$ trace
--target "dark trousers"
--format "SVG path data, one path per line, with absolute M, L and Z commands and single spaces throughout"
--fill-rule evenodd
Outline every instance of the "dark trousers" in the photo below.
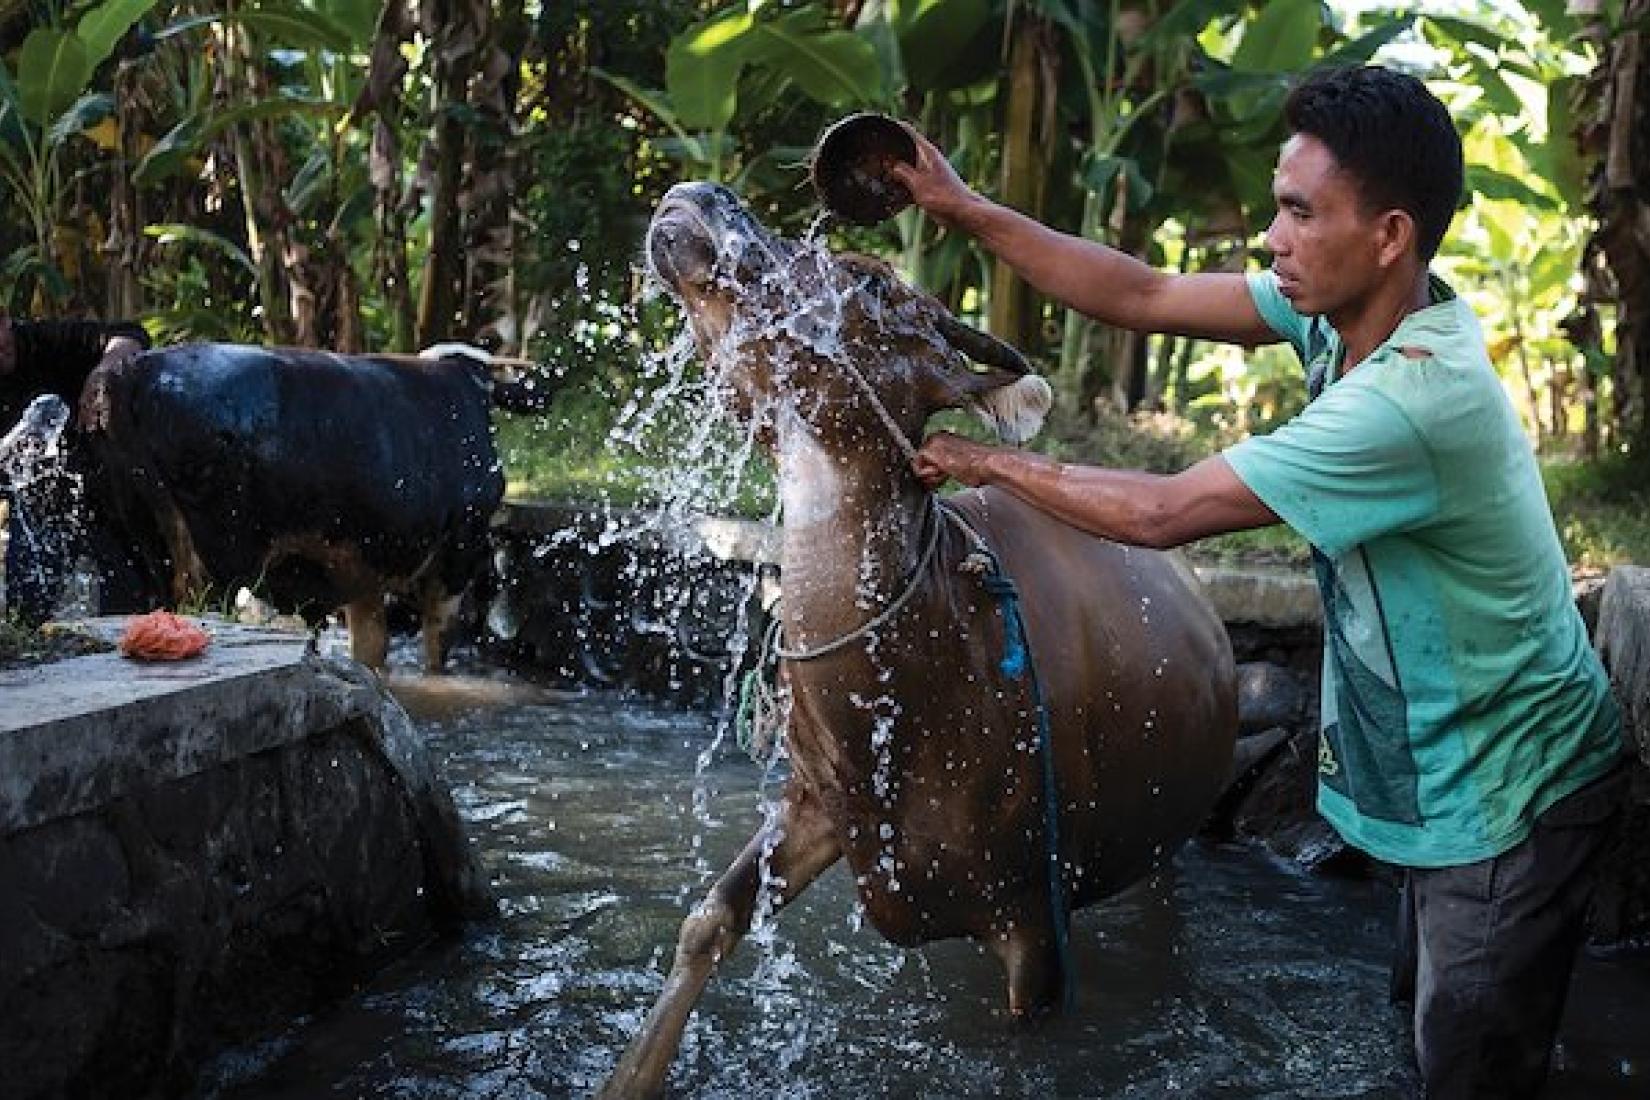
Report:
M 1574 962 L 1584 937 L 1586 911 L 1594 889 L 1599 858 L 1610 839 L 1626 794 L 1627 773 L 1621 768 L 1559 801 L 1538 818 L 1528 839 L 1498 857 L 1458 867 L 1408 870 L 1401 903 L 1398 964 L 1394 967 L 1394 997 L 1413 1002 L 1415 1049 L 1425 1095 L 1430 1100 L 1469 1098 L 1512 1100 L 1537 1096 L 1545 1081 Z

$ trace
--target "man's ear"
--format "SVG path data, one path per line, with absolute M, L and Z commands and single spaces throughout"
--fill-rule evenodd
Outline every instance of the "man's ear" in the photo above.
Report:
M 1378 259 L 1382 266 L 1390 266 L 1398 262 L 1415 244 L 1417 237 L 1415 223 L 1412 214 L 1401 209 L 1392 209 L 1383 212 L 1378 218 Z

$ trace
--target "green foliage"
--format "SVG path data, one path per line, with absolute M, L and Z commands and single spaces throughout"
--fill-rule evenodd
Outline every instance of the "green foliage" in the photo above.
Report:
M 750 136 L 751 123 L 794 94 L 838 112 L 852 107 L 881 105 L 886 101 L 883 62 L 873 41 L 840 27 L 816 3 L 785 9 L 774 5 L 755 9 L 737 3 L 680 33 L 668 46 L 664 90 L 651 89 L 621 75 L 597 69 L 598 75 L 626 94 L 672 132 L 675 141 L 658 143 L 658 149 L 679 161 L 688 173 L 713 180 L 738 182 L 763 165 L 761 151 L 741 157 L 739 151 L 768 147 L 729 139 L 738 122 L 744 123 L 742 136 Z
M 1077 463 L 1172 474 L 1192 465 L 1215 451 L 1214 440 L 1200 433 L 1192 422 L 1168 413 L 1137 412 L 1124 414 L 1112 406 L 1102 406 L 1093 418 L 1075 416 L 1068 412 L 1060 412 L 1051 419 L 1042 449 L 1053 457 Z
M 248 296 L 233 283 L 226 286 L 210 261 L 218 250 L 196 248 L 167 263 L 154 265 L 144 277 L 144 287 L 151 302 L 155 303 L 147 318 L 148 326 L 159 344 L 200 341 L 255 343 L 259 341 L 260 330 L 248 307 Z
M 1579 462 L 1569 459 L 1546 460 L 1542 465 L 1542 474 L 1566 555 L 1572 565 L 1589 571 L 1603 571 L 1620 564 L 1650 564 L 1650 464 L 1642 457 L 1617 456 L 1594 462 Z
M 154 4 L 154 0 L 107 0 L 85 11 L 74 28 L 56 24 L 41 25 L 30 32 L 17 53 L 17 79 L 14 85 L 6 66 L 0 62 L 0 181 L 25 217 L 32 238 L 0 269 L 14 280 L 6 298 L 26 308 L 45 305 L 69 296 L 55 239 L 72 179 L 66 176 L 61 165 L 69 141 L 109 115 L 113 103 L 107 95 L 87 91 L 98 67 L 109 57 L 119 39 Z
M 626 410 L 643 398 L 627 385 L 617 386 L 598 378 L 588 378 L 560 390 L 545 414 L 531 416 L 496 414 L 496 442 L 506 471 L 508 496 L 527 499 L 598 500 L 616 506 L 659 505 L 672 495 L 671 483 L 681 477 L 682 440 L 689 437 L 696 426 L 686 405 L 665 402 L 637 439 L 618 440 L 616 429 Z M 772 466 L 764 457 L 755 457 L 739 471 L 693 471 L 704 479 L 737 479 L 738 490 L 728 509 L 751 518 L 773 515 L 775 490 Z
M 635 376 L 640 352 L 664 340 L 675 321 L 664 308 L 650 308 L 633 303 L 635 279 L 632 266 L 651 208 L 666 185 L 662 176 L 650 187 L 640 186 L 640 178 L 649 178 L 645 154 L 631 132 L 604 124 L 577 124 L 567 129 L 542 131 L 531 139 L 532 184 L 522 206 L 537 229 L 519 262 L 523 288 L 540 295 L 546 307 L 532 355 L 571 382 L 597 376 L 609 384 Z M 635 165 L 630 173 L 615 172 L 614 165 Z
M 849 26 L 823 0 L 588 0 L 531 6 L 533 44 L 507 76 L 514 116 L 494 121 L 477 102 L 439 103 L 433 60 L 444 44 L 417 35 L 399 49 L 411 72 L 376 117 L 353 114 L 383 9 L 375 0 L 267 0 L 217 14 L 146 0 L 90 0 L 56 10 L 0 63 L 0 191 L 17 216 L 0 228 L 0 297 L 11 309 L 89 309 L 105 300 L 98 246 L 112 230 L 102 200 L 116 172 L 141 195 L 148 321 L 167 338 L 259 339 L 264 290 L 278 280 L 242 188 L 280 197 L 275 217 L 293 251 L 353 275 L 368 346 L 383 346 L 397 329 L 380 262 L 386 237 L 373 212 L 373 172 L 401 180 L 408 255 L 419 258 L 430 236 L 430 170 L 420 146 L 438 110 L 455 112 L 480 134 L 465 179 L 505 172 L 515 229 L 501 266 L 515 320 L 539 333 L 526 352 L 552 365 L 568 389 L 562 423 L 594 450 L 563 454 L 528 482 L 622 483 L 595 418 L 648 384 L 646 364 L 678 323 L 667 303 L 642 300 L 637 254 L 649 213 L 669 184 L 687 177 L 728 181 L 768 226 L 794 236 L 818 213 L 807 183 L 807 156 L 820 130 L 848 111 L 873 107 L 911 120 L 941 143 L 965 179 L 990 194 L 1002 186 L 1007 58 L 1015 34 L 1039 19 L 1058 41 L 1045 78 L 1059 81 L 1042 213 L 1053 226 L 1132 247 L 1157 266 L 1239 269 L 1272 214 L 1271 183 L 1286 91 L 1310 66 L 1399 57 L 1445 98 L 1467 136 L 1469 194 L 1439 268 L 1472 299 L 1523 414 L 1554 452 L 1573 449 L 1582 429 L 1582 382 L 1602 391 L 1595 404 L 1609 416 L 1608 345 L 1575 352 L 1564 336 L 1576 313 L 1586 167 L 1569 134 L 1586 109 L 1573 98 L 1595 58 L 1560 0 L 1405 14 L 1310 1 L 873 0 Z M 1282 349 L 1236 357 L 1173 342 L 1152 346 L 1146 399 L 1175 407 L 1180 421 L 1107 412 L 1060 428 L 1050 447 L 1083 460 L 1172 469 L 1247 432 L 1268 430 L 1300 407 L 1299 365 Z M 834 245 L 898 258 L 908 275 L 969 317 L 988 313 L 993 262 L 976 244 L 911 210 L 881 227 L 829 227 Z M 1122 371 L 1080 322 L 1047 307 L 1026 351 L 1058 369 Z M 235 145 L 252 132 L 271 142 L 267 181 L 241 180 Z M 524 470 L 559 447 L 513 425 Z M 225 80 L 225 39 L 243 42 L 252 79 Z M 152 51 L 119 50 L 124 34 L 140 22 Z M 130 80 L 115 102 L 116 61 Z M 117 161 L 116 121 L 131 159 Z M 396 140 L 375 145 L 379 122 Z

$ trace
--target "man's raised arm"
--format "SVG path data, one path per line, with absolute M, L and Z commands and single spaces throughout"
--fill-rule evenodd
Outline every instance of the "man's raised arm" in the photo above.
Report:
M 890 173 L 911 191 L 914 201 L 941 224 L 969 234 L 1043 294 L 1096 319 L 1118 327 L 1251 345 L 1273 342 L 1279 339 L 1260 317 L 1242 274 L 1171 274 L 1159 271 L 1122 251 L 1050 229 L 1025 215 L 980 196 L 960 179 L 937 147 L 912 129 L 918 152 L 916 166 L 895 162 Z

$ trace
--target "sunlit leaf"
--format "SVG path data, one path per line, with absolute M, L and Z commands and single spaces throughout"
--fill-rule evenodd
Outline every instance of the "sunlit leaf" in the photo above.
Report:
M 1518 242 L 1524 239 L 1528 225 L 1524 211 L 1517 199 L 1496 199 L 1479 190 L 1473 209 L 1488 235 L 1491 257 L 1502 265 L 1512 264 L 1518 257 Z
M 1318 0 L 1272 0 L 1246 29 L 1232 60 L 1232 67 L 1237 70 L 1274 73 L 1299 71 L 1310 63 L 1318 35 L 1322 28 L 1322 8 Z
M 1546 153 L 1544 160 L 1544 175 L 1570 209 L 1579 211 L 1585 203 L 1585 164 L 1577 144 L 1577 123 L 1574 102 L 1581 79 L 1574 76 L 1564 76 L 1554 80 L 1548 85 Z
M 738 6 L 690 28 L 672 40 L 666 54 L 666 89 L 681 126 L 686 129 L 723 130 L 731 122 L 737 108 L 737 89 L 739 74 L 745 63 L 754 17 L 748 10 Z
M 1353 66 L 1368 63 L 1376 52 L 1408 31 L 1414 24 L 1416 16 L 1406 15 L 1376 27 L 1354 40 L 1340 47 L 1323 57 L 1320 64 L 1327 67 Z
M 865 38 L 834 26 L 820 9 L 806 8 L 771 22 L 757 22 L 750 37 L 749 59 L 783 72 L 810 98 L 825 105 L 838 106 L 876 103 L 883 98 L 882 75 L 873 47 Z
M 1508 44 L 1506 39 L 1492 28 L 1469 20 L 1427 14 L 1424 24 L 1437 29 L 1441 34 L 1427 36 L 1440 44 L 1451 44 L 1461 46 L 1476 44 L 1491 53 L 1497 52 Z
M 1569 11 L 1571 0 L 1523 0 L 1523 6 L 1536 16 L 1546 34 L 1555 41 L 1566 41 L 1579 30 L 1578 20 Z
M 1479 195 L 1487 199 L 1502 201 L 1529 206 L 1539 210 L 1556 211 L 1560 206 L 1553 198 L 1538 191 L 1523 180 L 1490 167 L 1478 164 L 1469 164 L 1466 171 L 1465 189 L 1469 195 Z
M 1571 280 L 1577 275 L 1579 268 L 1579 251 L 1573 247 L 1553 247 L 1540 250 L 1528 268 L 1530 286 L 1533 294 L 1540 297 L 1561 296 L 1568 293 Z

